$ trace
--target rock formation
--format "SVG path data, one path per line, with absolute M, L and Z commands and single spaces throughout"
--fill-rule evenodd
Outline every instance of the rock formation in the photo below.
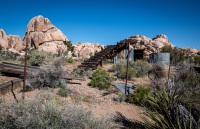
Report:
M 0 46 L 5 47 L 3 48 L 8 48 L 8 43 L 6 34 L 4 30 L 2 29 L 0 29 Z
M 67 37 L 57 28 L 52 24 L 51 23 L 49 19 L 42 16 L 36 16 L 30 20 L 27 26 L 26 33 L 26 34 L 23 40 L 23 43 L 24 45 L 27 39 L 29 43 L 29 47 L 34 47 L 37 49 L 42 50 L 47 52 L 56 53 L 63 52 L 67 51 L 67 46 L 66 48 L 65 42 L 68 41 Z
M 192 54 L 198 54 L 199 51 L 197 49 L 193 48 L 188 48 L 188 52 Z
M 20 36 L 14 35 L 10 35 L 7 37 L 8 43 L 8 47 L 9 49 L 12 48 L 19 52 L 23 51 L 22 50 L 22 38 L 21 40 Z
M 161 35 L 157 35 L 156 37 L 152 39 L 144 36 L 138 35 L 132 36 L 128 38 L 121 41 L 119 42 L 128 42 L 126 41 L 130 42 L 131 46 L 135 49 L 144 49 L 144 56 L 148 57 L 150 55 L 148 54 L 160 52 L 161 48 L 165 46 L 170 46 L 174 47 L 174 45 L 170 43 L 166 35 L 162 34 Z
M 74 50 L 72 54 L 74 57 L 85 58 L 90 58 L 90 56 L 92 56 L 97 52 L 102 51 L 100 50 L 104 49 L 104 46 L 102 45 L 97 44 L 99 43 L 94 44 L 90 43 L 85 43 L 79 42 L 79 43 L 72 45 L 74 46 Z
M 16 35 L 9 35 L 8 37 L 3 29 L 0 29 L 0 46 L 4 48 L 4 50 L 8 50 L 10 52 L 15 54 L 19 54 L 22 50 L 22 41 L 20 37 Z

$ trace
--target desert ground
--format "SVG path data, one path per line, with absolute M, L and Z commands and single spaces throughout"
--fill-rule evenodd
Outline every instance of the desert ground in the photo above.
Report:
M 79 84 L 67 84 L 67 88 L 77 94 L 73 94 L 66 97 L 62 97 L 58 95 L 57 94 L 58 88 L 52 89 L 51 88 L 45 89 L 36 89 L 32 91 L 25 92 L 25 98 L 32 98 L 37 96 L 37 94 L 42 93 L 47 90 L 50 93 L 55 95 L 60 99 L 84 108 L 89 111 L 93 112 L 97 117 L 114 117 L 116 114 L 118 112 L 122 114 L 127 118 L 133 120 L 142 121 L 141 116 L 144 112 L 143 108 L 134 104 L 130 104 L 125 102 L 120 102 L 116 100 L 119 96 L 120 91 L 118 91 L 114 86 L 110 87 L 113 88 L 116 92 L 105 95 L 108 91 L 102 90 L 88 86 L 89 81 L 91 80 L 87 77 L 83 77 L 86 79 L 84 81 L 78 80 L 73 80 L 73 82 L 81 83 Z M 77 67 L 80 63 L 81 62 L 74 62 L 72 63 L 68 63 L 63 66 L 63 67 L 65 71 L 70 71 Z M 134 81 L 129 81 L 129 83 L 138 84 L 148 84 L 149 82 L 148 78 L 135 78 Z M 23 93 L 21 92 L 22 88 L 23 87 L 20 87 L 14 90 L 17 100 L 22 99 Z M 13 96 L 11 92 L 8 92 L 8 93 L 2 96 L 1 97 L 10 102 L 15 101 Z M 0 78 L 0 83 L 3 83 L 17 78 L 12 77 L 8 77 L 1 75 Z M 102 68 L 106 70 L 107 70 L 112 67 L 113 64 L 104 64 Z M 121 82 L 121 83 L 125 80 L 116 80 L 117 82 Z

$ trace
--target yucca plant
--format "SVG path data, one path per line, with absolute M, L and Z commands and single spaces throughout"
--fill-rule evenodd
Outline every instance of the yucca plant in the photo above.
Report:
M 148 97 L 147 101 L 149 106 L 149 107 L 146 112 L 146 115 L 150 118 L 143 117 L 144 120 L 146 124 L 145 124 L 147 128 L 152 129 L 198 129 L 198 125 L 194 118 L 193 117 L 190 110 L 188 110 L 183 104 L 182 105 L 180 100 L 182 99 L 180 94 L 178 94 L 179 90 L 180 90 L 178 86 L 170 87 L 169 89 L 169 85 L 163 85 L 161 89 L 159 90 L 157 90 L 155 89 L 152 96 Z

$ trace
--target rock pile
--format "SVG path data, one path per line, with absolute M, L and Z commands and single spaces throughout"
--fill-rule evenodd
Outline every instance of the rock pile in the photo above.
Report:
M 8 48 L 11 49 L 15 49 L 16 51 L 21 52 L 22 50 L 22 38 L 21 40 L 20 36 L 14 35 L 10 35 L 7 37 L 8 43 Z
M 67 45 L 66 45 L 69 40 L 68 39 L 59 29 L 52 24 L 48 18 L 44 18 L 43 16 L 36 16 L 31 19 L 28 24 L 26 29 L 26 33 L 24 37 L 22 39 L 18 36 L 14 35 L 11 35 L 7 36 L 4 30 L 0 28 L 0 46 L 11 52 L 16 53 L 20 53 L 24 47 L 27 40 L 29 47 L 30 48 L 36 48 L 36 49 L 48 52 L 54 53 L 59 53 L 66 52 L 67 50 Z M 152 39 L 141 35 L 138 35 L 132 36 L 121 41 L 120 40 L 121 43 L 126 42 L 128 41 L 134 49 L 143 49 L 144 51 L 144 56 L 148 57 L 151 53 L 156 53 L 160 52 L 161 48 L 165 46 L 169 46 L 174 47 L 174 46 L 168 39 L 166 35 L 162 34 L 161 34 L 156 36 L 156 37 Z M 105 48 L 103 45 L 89 43 L 85 43 L 79 42 L 79 43 L 72 45 L 74 46 L 74 50 L 72 52 L 68 52 L 70 56 L 81 58 L 89 58 L 95 54 L 95 53 L 100 51 Z M 200 56 L 200 51 L 194 48 L 186 48 L 187 51 L 192 55 L 199 54 Z
M 72 45 L 74 46 L 74 50 L 72 56 L 74 57 L 85 58 L 83 59 L 88 58 L 89 58 L 95 54 L 95 53 L 100 51 L 104 49 L 105 47 L 103 45 L 99 45 L 97 42 L 96 44 L 90 43 L 85 43 L 79 42 L 79 43 Z
M 51 23 L 49 19 L 42 16 L 36 16 L 30 20 L 27 26 L 26 32 L 27 32 L 24 38 L 23 39 L 23 43 L 24 45 L 27 39 L 29 43 L 29 47 L 34 47 L 37 49 L 48 52 L 54 53 L 58 53 L 67 51 L 67 47 L 65 44 L 68 40 L 66 36 L 57 28 L 52 24 Z
M 156 37 L 152 39 L 144 36 L 138 35 L 132 36 L 128 38 L 121 41 L 119 42 L 128 42 L 126 41 L 130 42 L 131 46 L 135 49 L 143 49 L 144 51 L 144 56 L 148 57 L 150 55 L 148 54 L 160 52 L 161 48 L 165 46 L 169 46 L 173 47 L 175 46 L 171 43 L 169 41 L 166 35 L 162 34 L 161 35 L 157 35 Z
M 8 51 L 13 53 L 18 54 L 22 51 L 22 41 L 20 37 L 21 36 L 13 35 L 9 35 L 8 37 L 3 29 L 0 29 L 0 46 L 1 46 L 5 49 L 3 50 L 8 50 Z

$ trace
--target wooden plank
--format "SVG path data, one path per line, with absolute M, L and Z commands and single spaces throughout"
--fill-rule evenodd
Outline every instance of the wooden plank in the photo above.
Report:
M 24 70 L 24 69 L 25 68 L 16 66 L 12 65 L 14 66 L 10 65 L 12 66 L 7 65 L 3 65 L 5 64 L 1 65 L 2 68 L 0 69 L 11 69 Z M 27 68 L 27 71 L 39 71 L 40 69 Z
M 16 80 L 12 80 L 12 82 L 10 81 L 0 84 L 0 89 L 11 86 L 13 81 L 14 85 L 16 83 L 18 83 L 22 81 L 21 79 L 14 79 Z
M 84 62 L 81 64 L 99 64 L 99 62 Z
M 6 64 L 1 64 L 1 67 L 4 68 L 18 69 L 24 70 L 24 67 L 19 66 L 15 65 L 17 66 L 14 65 Z M 38 69 L 32 68 L 27 67 L 27 70 L 30 71 L 39 71 L 41 69 L 36 68 Z
M 77 77 L 65 77 L 61 79 L 72 80 L 78 80 L 85 81 L 86 79 L 85 78 Z
M 6 62 L 2 62 L 2 64 L 12 65 L 22 67 L 24 67 L 24 65 L 12 63 Z M 40 69 L 40 67 L 34 66 L 27 66 L 28 68 L 39 69 Z
M 15 74 L 22 75 L 24 74 L 24 66 L 19 64 L 15 64 L 4 62 L 0 64 L 0 72 L 5 73 Z M 33 73 L 38 71 L 41 69 L 38 67 L 33 67 L 35 66 L 31 67 L 33 66 L 29 66 L 28 65 L 27 70 L 28 75 L 29 73 Z
M 1 72 L 4 72 L 16 74 L 23 74 L 23 70 L 15 69 L 7 68 L 3 68 L 2 67 Z

